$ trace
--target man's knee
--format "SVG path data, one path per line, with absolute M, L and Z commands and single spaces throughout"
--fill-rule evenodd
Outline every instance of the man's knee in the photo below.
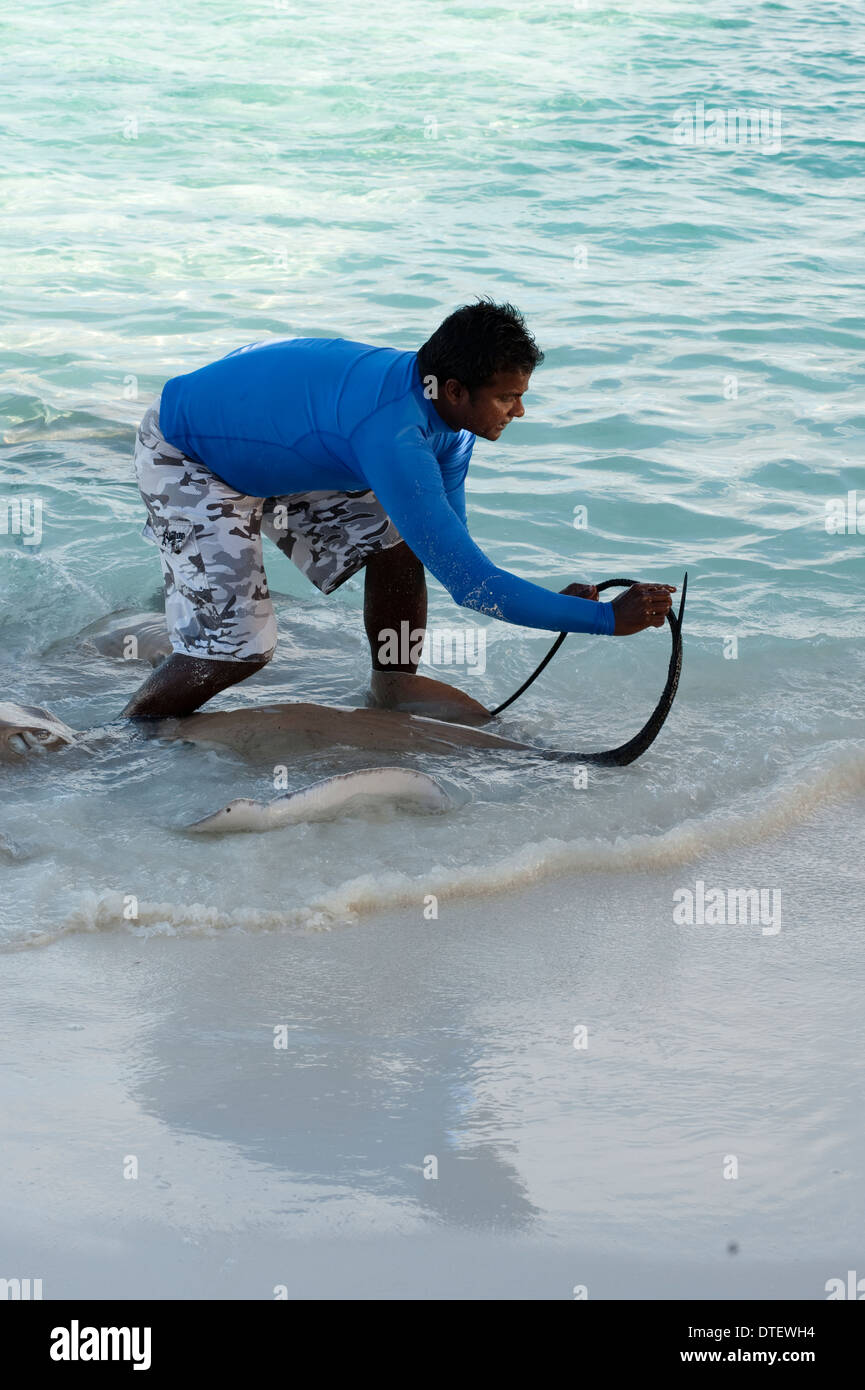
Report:
M 214 683 L 233 684 L 246 678 L 269 663 L 274 655 L 275 647 L 263 653 L 245 657 L 219 658 L 199 655 L 186 652 L 172 652 L 162 664 L 161 669 L 167 672 L 170 668 L 181 677 L 198 677 Z
M 404 569 L 409 570 L 423 571 L 423 564 L 418 558 L 405 541 L 401 541 L 383 554 L 392 555 L 395 563 Z
M 251 674 L 269 664 L 273 657 L 275 652 L 275 646 L 264 653 L 239 662 L 233 663 L 242 668 L 246 668 L 246 674 Z
M 366 563 L 366 571 L 392 573 L 396 571 L 403 573 L 423 572 L 423 565 L 404 540 L 384 550 L 377 551 L 369 557 Z

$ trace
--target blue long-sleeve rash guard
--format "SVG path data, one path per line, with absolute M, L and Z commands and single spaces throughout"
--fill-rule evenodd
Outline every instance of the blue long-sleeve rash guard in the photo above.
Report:
M 322 490 L 353 491 L 371 489 L 411 550 L 461 606 L 519 625 L 561 631 L 609 634 L 614 628 L 612 605 L 554 593 L 496 567 L 472 540 L 466 525 L 464 485 L 475 435 L 448 427 L 424 393 L 415 353 L 371 346 L 342 339 L 301 338 L 249 344 L 194 372 L 168 380 L 161 395 L 160 428 L 167 441 L 207 467 L 231 487 L 248 495 L 267 497 Z

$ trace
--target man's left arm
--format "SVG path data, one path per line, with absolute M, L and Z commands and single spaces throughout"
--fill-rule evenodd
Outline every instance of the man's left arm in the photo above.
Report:
M 447 497 L 452 509 L 467 528 L 465 493 L 465 482 L 475 440 L 475 436 L 468 431 L 460 431 L 453 443 L 449 443 L 447 453 L 438 455 Z M 573 583 L 558 592 L 566 596 L 576 597 L 591 601 L 598 601 L 599 593 L 595 584 Z

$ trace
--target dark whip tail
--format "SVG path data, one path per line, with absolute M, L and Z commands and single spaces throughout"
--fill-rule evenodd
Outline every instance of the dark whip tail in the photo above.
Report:
M 669 612 L 667 618 L 671 631 L 672 647 L 666 683 L 657 705 L 642 729 L 627 742 L 614 749 L 583 753 L 540 749 L 532 750 L 549 760 L 573 763 L 589 763 L 605 765 L 626 765 L 636 760 L 651 746 L 663 726 L 676 695 L 682 666 L 682 624 L 688 581 L 687 571 L 684 577 L 678 613 Z M 528 679 L 509 699 L 492 711 L 493 716 L 512 704 L 537 678 L 561 646 L 567 634 L 561 633 L 544 659 Z M 610 587 L 628 588 L 638 581 L 621 578 L 607 580 L 596 586 L 599 592 Z

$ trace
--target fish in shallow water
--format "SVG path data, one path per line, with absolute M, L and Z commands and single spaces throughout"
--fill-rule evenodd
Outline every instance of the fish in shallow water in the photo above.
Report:
M 357 801 L 407 804 L 418 810 L 438 813 L 452 806 L 451 798 L 435 780 L 423 773 L 406 769 L 388 767 L 360 770 L 327 778 L 299 791 L 262 803 L 249 799 L 236 799 L 219 811 L 186 828 L 194 833 L 227 833 L 243 831 L 265 831 L 305 821 L 330 819 Z
M 11 701 L 0 701 L 0 761 L 12 761 L 34 752 L 39 753 L 70 745 L 78 739 L 76 732 L 48 711 L 40 707 L 22 705 Z
M 89 625 L 71 637 L 61 638 L 46 649 L 45 655 L 49 657 L 61 656 L 74 652 L 87 654 L 95 651 L 105 656 L 126 661 L 141 661 L 155 667 L 172 652 L 164 611 L 148 611 L 117 610 Z
M 684 579 L 678 613 L 668 613 L 672 642 L 665 686 L 652 714 L 636 735 L 614 749 L 580 752 L 543 748 L 507 739 L 482 729 L 394 710 L 343 708 L 304 703 L 287 703 L 221 712 L 207 712 L 161 722 L 155 731 L 163 738 L 229 746 L 245 756 L 270 761 L 275 757 L 342 746 L 398 752 L 451 754 L 461 748 L 525 752 L 553 762 L 623 766 L 635 761 L 651 746 L 663 727 L 677 691 L 682 665 L 682 621 L 687 590 L 687 574 Z
M 288 702 L 242 709 L 198 713 L 179 719 L 160 723 L 155 731 L 159 737 L 227 747 L 249 758 L 269 762 L 279 756 L 330 750 L 340 746 L 379 751 L 450 754 L 463 747 L 520 750 L 527 746 L 478 729 L 393 710 L 327 706 L 302 702 Z

